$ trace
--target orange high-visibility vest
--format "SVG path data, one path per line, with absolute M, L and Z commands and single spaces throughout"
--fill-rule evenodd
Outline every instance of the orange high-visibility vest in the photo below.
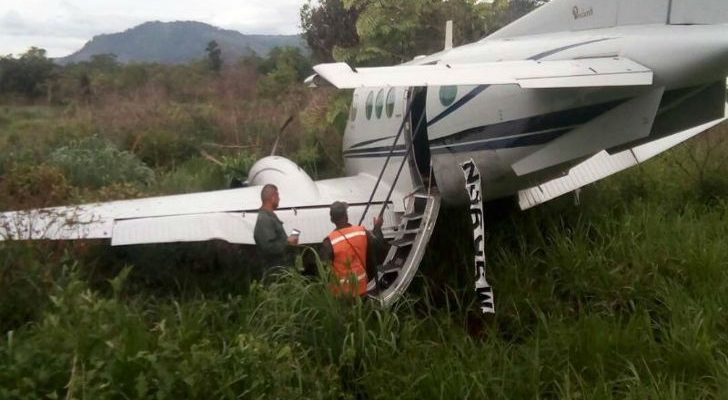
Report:
M 366 228 L 359 226 L 353 226 L 333 231 L 328 237 L 331 243 L 333 250 L 333 270 L 340 286 L 333 288 L 334 293 L 338 294 L 342 291 L 353 296 L 366 294 L 367 288 L 366 259 L 368 242 Z

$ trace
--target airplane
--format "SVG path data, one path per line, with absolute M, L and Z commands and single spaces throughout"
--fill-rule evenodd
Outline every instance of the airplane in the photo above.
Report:
M 278 214 L 287 230 L 299 229 L 301 244 L 318 244 L 333 227 L 328 221 L 328 206 L 335 201 L 348 202 L 350 219 L 371 227 L 371 215 L 383 215 L 385 236 L 391 241 L 389 253 L 370 283 L 369 297 L 388 307 L 405 293 L 423 258 L 441 206 L 459 207 L 501 198 L 515 198 L 522 209 L 532 208 L 641 163 L 718 125 L 726 119 L 726 77 L 728 73 L 728 2 L 715 0 L 553 0 L 478 42 L 454 48 L 450 25 L 444 50 L 394 67 L 354 68 L 341 62 L 314 66 L 315 75 L 306 81 L 312 86 L 331 85 L 341 89 L 355 89 L 343 143 L 346 177 L 315 182 L 292 161 L 276 156 L 263 158 L 250 169 L 247 187 L 230 190 L 36 210 L 0 213 L 0 237 L 5 240 L 39 240 L 110 239 L 112 246 L 160 243 L 222 240 L 235 244 L 252 244 L 261 186 L 270 183 L 278 186 L 281 198 Z M 469 199 L 463 165 L 471 161 L 480 172 L 482 196 Z

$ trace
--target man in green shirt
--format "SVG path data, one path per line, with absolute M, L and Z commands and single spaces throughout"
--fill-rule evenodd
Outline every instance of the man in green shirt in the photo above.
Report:
M 259 211 L 254 231 L 254 237 L 263 268 L 263 278 L 275 273 L 283 270 L 286 265 L 290 265 L 287 255 L 288 246 L 293 246 L 298 244 L 298 236 L 287 236 L 283 228 L 283 223 L 279 220 L 274 211 L 278 208 L 279 202 L 279 194 L 276 185 L 265 185 L 261 192 L 261 196 L 262 206 Z

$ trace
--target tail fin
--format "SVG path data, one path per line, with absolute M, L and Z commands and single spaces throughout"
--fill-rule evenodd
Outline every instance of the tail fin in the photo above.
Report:
M 728 1 L 724 0 L 553 0 L 529 14 L 494 33 L 489 38 L 499 39 L 520 36 L 558 32 L 587 30 L 629 25 L 662 24 L 715 24 L 728 22 Z
M 723 24 L 728 23 L 728 2 L 724 0 L 672 0 L 672 7 L 670 13 L 670 24 Z

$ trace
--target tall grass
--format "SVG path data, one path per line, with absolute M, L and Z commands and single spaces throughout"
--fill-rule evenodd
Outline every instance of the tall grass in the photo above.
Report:
M 498 314 L 492 318 L 473 314 L 467 217 L 458 211 L 445 211 L 421 274 L 409 296 L 392 310 L 383 310 L 368 302 L 339 300 L 328 294 L 326 282 L 293 274 L 275 285 L 232 289 L 228 272 L 190 272 L 195 279 L 164 296 L 156 296 L 156 285 L 142 284 L 150 266 L 121 269 L 119 275 L 106 281 L 89 277 L 90 263 L 101 269 L 109 257 L 82 261 L 47 260 L 48 265 L 66 265 L 49 280 L 52 286 L 15 302 L 35 302 L 41 310 L 8 332 L 0 348 L 0 397 L 5 398 L 179 398 L 491 398 L 724 399 L 728 380 L 728 320 L 723 313 L 728 304 L 727 202 L 701 202 L 687 182 L 666 198 L 666 191 L 627 193 L 634 178 L 659 188 L 662 168 L 672 162 L 665 158 L 641 171 L 637 170 L 585 192 L 580 209 L 569 198 L 535 211 L 490 217 L 489 274 L 496 291 Z M 245 268 L 244 258 L 235 268 Z
M 555 399 L 715 399 L 728 398 L 728 242 L 728 192 L 725 127 L 650 163 L 585 189 L 578 208 L 570 197 L 527 212 L 518 212 L 509 204 L 488 204 L 488 275 L 496 291 L 496 316 L 477 315 L 473 297 L 471 233 L 465 210 L 444 210 L 417 278 L 404 301 L 386 311 L 367 301 L 345 301 L 330 296 L 326 280 L 293 274 L 265 287 L 255 282 L 251 250 L 221 243 L 135 247 L 110 250 L 100 243 L 0 243 L 0 399 L 245 398 L 420 399 L 424 398 Z M 283 151 L 324 175 L 341 165 L 331 154 L 341 141 L 334 128 L 338 114 L 326 112 L 327 92 L 285 101 L 260 98 L 242 69 L 214 79 L 198 75 L 183 89 L 171 82 L 185 74 L 177 71 L 152 76 L 130 92 L 112 88 L 95 94 L 97 102 L 72 104 L 62 107 L 0 107 L 0 207 L 6 208 L 220 188 L 276 139 L 278 126 L 293 110 L 305 111 L 284 138 Z M 153 169 L 155 179 L 121 178 L 89 188 L 80 188 L 66 169 L 48 164 L 49 156 L 73 140 L 79 141 L 95 134 L 102 138 L 111 155 L 122 155 L 133 166 Z M 222 162 L 219 166 L 200 154 L 201 149 Z

